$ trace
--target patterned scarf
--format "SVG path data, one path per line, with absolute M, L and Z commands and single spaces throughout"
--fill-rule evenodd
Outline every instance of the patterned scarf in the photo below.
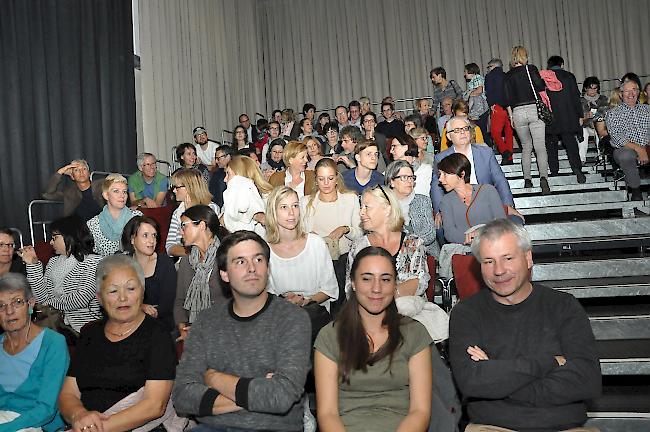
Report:
M 214 237 L 206 252 L 204 261 L 200 262 L 200 252 L 198 247 L 193 246 L 189 255 L 189 264 L 195 272 L 187 291 L 183 307 L 190 312 L 189 319 L 190 323 L 194 322 L 199 313 L 211 306 L 211 300 L 209 282 L 210 277 L 215 265 L 216 255 L 220 242 L 217 237 Z

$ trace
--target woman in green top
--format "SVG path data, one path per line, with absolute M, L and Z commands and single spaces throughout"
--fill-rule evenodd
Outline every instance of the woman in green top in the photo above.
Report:
M 429 425 L 431 410 L 432 387 L 431 338 L 421 324 L 399 314 L 394 299 L 396 287 L 396 270 L 393 258 L 385 249 L 369 246 L 358 253 L 351 267 L 351 274 L 353 291 L 334 323 L 326 326 L 321 330 L 315 343 L 315 373 L 319 430 L 323 432 L 342 431 L 426 431 Z

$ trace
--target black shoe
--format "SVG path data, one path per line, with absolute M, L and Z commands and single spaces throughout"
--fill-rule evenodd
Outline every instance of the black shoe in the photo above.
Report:
M 550 172 L 549 175 L 549 177 L 555 177 L 559 176 L 559 172 Z
M 503 158 L 502 157 L 501 166 L 512 165 L 514 164 L 514 162 L 512 158 L 507 159 Z
M 582 184 L 586 183 L 586 178 L 585 174 L 581 171 L 576 171 L 578 172 L 575 172 L 577 180 L 578 184 Z
M 550 195 L 551 193 L 551 191 L 548 183 L 547 178 L 542 177 L 540 180 L 541 194 L 544 195 Z
M 532 180 L 530 179 L 525 179 L 524 182 L 524 188 L 532 188 L 533 186 Z
M 629 193 L 631 202 L 632 201 L 643 201 L 643 196 L 640 188 L 629 188 Z

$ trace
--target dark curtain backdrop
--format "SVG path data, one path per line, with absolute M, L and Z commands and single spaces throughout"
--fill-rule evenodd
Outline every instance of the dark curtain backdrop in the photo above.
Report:
M 136 136 L 132 25 L 132 8 L 130 0 L 1 0 L 0 5 L 0 156 L 0 225 L 18 226 L 28 239 L 27 205 L 33 199 L 40 198 L 41 189 L 54 172 L 72 159 L 85 158 L 92 170 L 125 172 L 135 170 Z

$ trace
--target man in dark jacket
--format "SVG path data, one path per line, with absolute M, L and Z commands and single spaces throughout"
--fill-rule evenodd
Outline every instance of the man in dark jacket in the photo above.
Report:
M 72 161 L 68 164 L 60 168 L 49 180 L 42 195 L 44 199 L 59 201 L 63 201 L 64 205 L 64 216 L 69 216 L 76 213 L 82 220 L 86 221 L 100 213 L 105 203 L 102 193 L 102 186 L 103 180 L 96 180 L 91 183 L 88 163 L 82 159 Z
M 489 61 L 487 68 L 488 72 L 485 77 L 485 91 L 488 104 L 491 110 L 491 123 L 490 134 L 496 145 L 499 152 L 502 156 L 502 165 L 509 165 L 513 164 L 512 154 L 513 150 L 513 130 L 505 106 L 503 83 L 505 74 L 503 70 L 503 64 L 501 60 L 496 58 Z M 505 141 L 503 137 L 505 134 Z
M 546 91 L 550 100 L 554 118 L 552 123 L 546 126 L 546 144 L 550 174 L 557 175 L 559 171 L 558 150 L 558 138 L 560 138 L 566 150 L 570 165 L 579 183 L 585 183 L 586 178 L 582 171 L 582 165 L 579 154 L 577 136 L 583 137 L 580 120 L 583 115 L 580 99 L 580 95 L 575 76 L 571 73 L 563 69 L 564 59 L 559 56 L 551 56 L 547 62 L 547 68 L 553 71 L 563 87 L 560 91 Z

